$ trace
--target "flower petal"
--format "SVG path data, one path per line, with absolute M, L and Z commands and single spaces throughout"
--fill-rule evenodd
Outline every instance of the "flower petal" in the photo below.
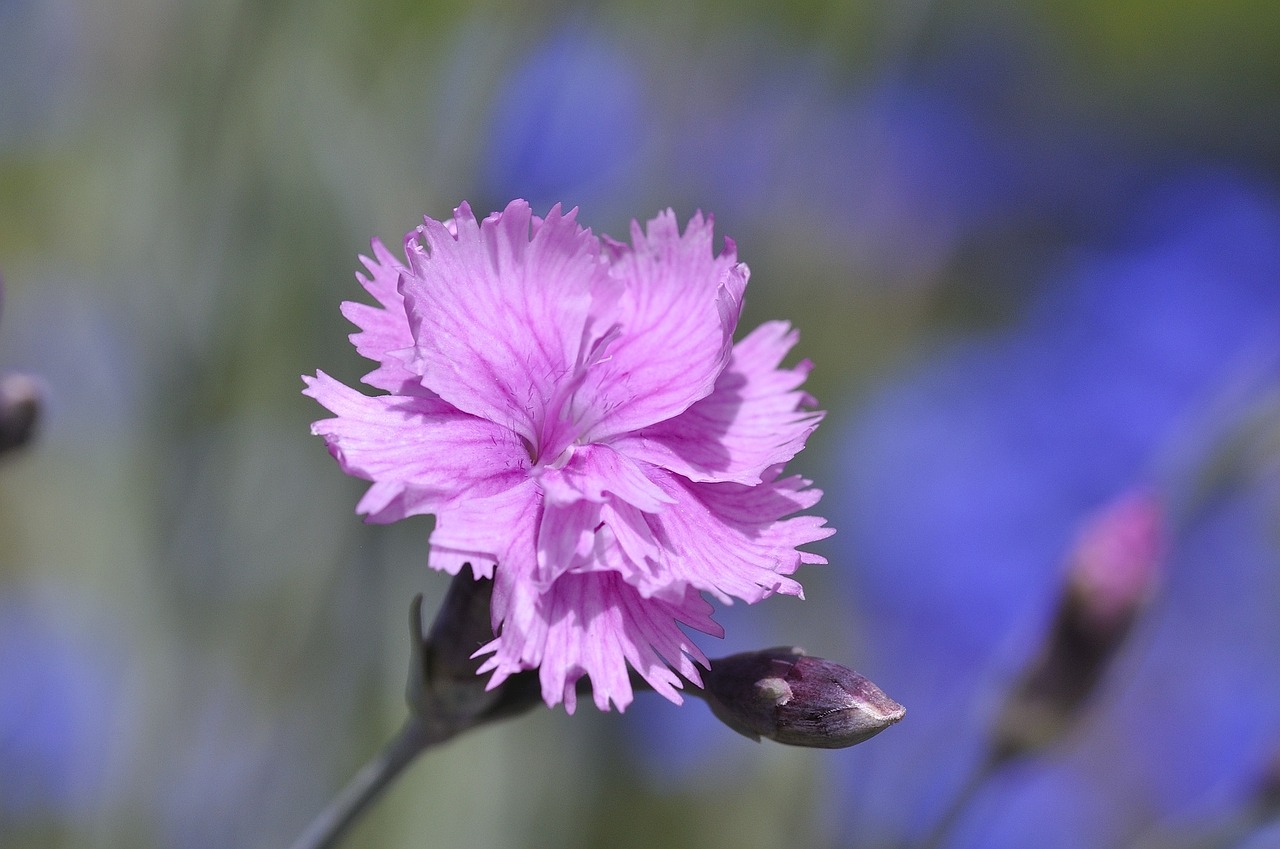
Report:
M 546 499 L 537 538 L 537 568 L 529 578 L 539 591 L 545 590 L 562 574 L 589 557 L 594 547 L 596 532 L 600 523 L 601 503 L 585 500 L 566 503 L 554 503 Z
M 662 551 L 659 564 L 638 564 L 625 577 L 647 596 L 668 595 L 673 588 L 691 587 L 711 593 L 727 604 L 733 596 L 753 604 L 775 593 L 803 596 L 801 585 L 789 577 L 803 563 L 825 563 L 823 558 L 810 552 L 797 551 L 797 547 L 825 538 L 834 532 L 820 516 L 787 516 L 815 505 L 822 492 L 809 487 L 810 482 L 797 476 L 778 479 L 779 467 L 766 471 L 764 482 L 753 487 L 732 483 L 693 483 L 656 468 L 652 477 L 677 503 L 660 513 L 642 516 Z M 636 521 L 632 516 L 626 524 L 634 528 Z M 609 525 L 618 534 L 621 525 Z
M 680 628 L 680 623 L 719 637 L 723 630 L 710 618 L 711 606 L 691 589 L 677 603 L 643 598 L 614 571 L 564 575 L 544 594 L 532 596 L 521 594 L 517 602 L 534 610 L 528 629 L 511 628 L 511 617 L 504 621 L 500 635 L 476 654 L 492 654 L 480 667 L 480 672 L 494 672 L 489 687 L 496 687 L 512 672 L 538 667 L 544 700 L 551 706 L 563 701 L 569 714 L 576 708 L 576 683 L 585 674 L 591 680 L 595 705 L 608 711 L 610 702 L 622 712 L 633 699 L 628 663 L 660 694 L 679 705 L 680 675 L 701 687 L 701 679 L 695 663 L 709 666 L 707 659 Z M 503 568 L 498 568 L 498 582 L 502 582 Z
M 518 437 L 506 428 L 457 410 L 438 398 L 390 396 L 368 397 L 319 371 L 315 378 L 305 377 L 306 393 L 337 415 L 313 423 L 313 433 L 324 437 L 330 451 L 347 474 L 376 482 L 359 507 L 372 521 L 387 522 L 409 515 L 436 512 L 454 499 L 483 497 L 508 489 L 527 478 L 528 458 Z
M 757 484 L 767 468 L 789 461 L 802 448 L 824 414 L 802 408 L 812 406 L 812 397 L 797 388 L 804 382 L 812 365 L 807 360 L 788 370 L 778 366 L 799 337 L 786 321 L 763 324 L 734 346 L 728 365 L 720 375 L 712 393 L 676 417 L 613 440 L 612 445 L 623 454 L 666 468 L 694 481 Z
M 532 562 L 534 534 L 540 516 L 541 498 L 535 484 L 526 478 L 510 488 L 484 497 L 470 497 L 457 501 L 439 511 L 435 528 L 430 538 L 431 548 L 428 562 L 431 567 L 455 575 L 464 564 L 470 564 L 476 577 L 493 577 L 495 563 L 501 562 L 513 579 L 528 572 L 528 566 L 523 567 L 519 564 Z
M 563 468 L 542 468 L 533 470 L 549 500 L 558 503 L 570 503 L 580 500 L 603 502 L 613 496 L 646 512 L 658 512 L 673 501 L 651 480 L 638 462 L 614 450 L 610 445 L 590 444 L 575 447 Z
M 607 313 L 622 329 L 602 361 L 592 366 L 572 402 L 572 417 L 582 425 L 583 441 L 599 442 L 674 417 L 711 392 L 729 356 L 748 275 L 746 266 L 738 262 L 731 242 L 718 257 L 712 251 L 712 221 L 695 215 L 682 237 L 673 212 L 669 210 L 648 223 L 647 234 L 633 223 L 633 249 L 615 249 L 610 275 L 622 285 L 614 304 L 596 306 L 602 316 Z
M 536 455 L 550 431 L 560 427 L 561 408 L 575 374 L 581 370 L 579 355 L 591 341 L 588 336 L 592 286 L 607 273 L 599 255 L 599 241 L 574 221 L 575 211 L 562 215 L 557 205 L 542 222 L 535 222 L 525 201 L 515 201 L 478 225 L 466 204 L 456 210 L 452 229 L 429 218 L 405 244 L 410 273 L 403 276 L 401 285 L 417 350 L 413 368 L 421 374 L 424 385 L 461 410 L 516 430 Z
M 361 330 L 349 336 L 359 354 L 380 364 L 378 368 L 365 375 L 362 382 L 380 389 L 401 394 L 423 394 L 419 376 L 407 366 L 406 360 L 412 352 L 413 338 L 402 296 L 398 289 L 400 276 L 406 269 L 378 239 L 372 241 L 374 258 L 360 257 L 370 276 L 356 275 L 361 284 L 378 302 L 379 307 L 355 302 L 344 302 L 341 306 L 342 314 Z
M 650 480 L 638 463 L 620 454 L 607 445 L 587 445 L 570 448 L 569 459 L 563 468 L 536 467 L 531 472 L 545 495 L 545 507 L 538 537 L 538 567 L 535 580 L 545 589 L 563 573 L 572 569 L 578 571 L 612 567 L 592 555 L 601 529 L 601 512 L 605 504 L 616 501 L 646 512 L 656 512 L 673 503 L 672 499 Z

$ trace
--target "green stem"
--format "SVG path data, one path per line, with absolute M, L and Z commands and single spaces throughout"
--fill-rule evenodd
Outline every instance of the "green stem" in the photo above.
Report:
M 381 794 L 392 781 L 422 752 L 444 739 L 438 734 L 433 734 L 419 718 L 411 716 L 394 738 L 369 762 L 364 765 L 340 792 L 312 822 L 305 831 L 292 845 L 291 849 L 328 849 L 334 847 L 355 821 Z

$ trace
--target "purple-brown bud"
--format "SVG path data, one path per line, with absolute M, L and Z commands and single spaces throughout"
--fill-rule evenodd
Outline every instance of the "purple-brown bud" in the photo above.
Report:
M 40 384 L 36 379 L 24 374 L 14 373 L 0 376 L 0 454 L 25 445 L 34 434 L 40 411 L 42 392 Z
M 753 739 L 768 738 L 784 744 L 818 748 L 841 748 L 864 742 L 903 718 L 906 710 L 861 674 L 831 661 L 805 655 L 801 649 L 782 647 L 734 655 L 713 661 L 711 669 L 704 674 L 705 698 L 715 715 L 733 729 Z

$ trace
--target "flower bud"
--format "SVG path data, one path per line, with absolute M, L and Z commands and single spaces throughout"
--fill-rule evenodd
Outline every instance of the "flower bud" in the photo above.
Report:
M 38 381 L 27 375 L 15 373 L 0 376 L 0 454 L 19 447 L 29 442 L 34 433 L 36 424 L 39 417 L 42 392 Z
M 1084 524 L 1068 556 L 1065 588 L 1039 656 L 1022 676 L 1007 699 L 995 731 L 993 755 L 997 761 L 1044 747 L 1059 738 L 1074 720 L 1079 708 L 1093 693 L 1111 659 L 1115 655 L 1157 586 L 1163 541 L 1163 513 L 1153 494 L 1141 490 L 1123 494 Z
M 1280 815 L 1280 750 L 1273 750 L 1255 786 L 1253 806 L 1260 814 L 1260 820 L 1267 820 Z
M 406 696 L 410 711 L 436 739 L 442 740 L 479 725 L 521 713 L 541 702 L 536 673 L 527 671 L 511 676 L 498 688 L 488 688 L 486 680 L 477 674 L 476 650 L 493 638 L 490 616 L 493 581 L 486 578 L 475 579 L 465 570 L 454 577 L 428 634 L 422 632 L 422 595 L 415 596 L 411 606 L 410 619 L 411 657 Z
M 807 656 L 799 649 L 782 647 L 734 655 L 713 661 L 710 671 L 704 674 L 705 698 L 715 715 L 733 729 L 755 740 L 765 737 L 784 744 L 818 748 L 842 748 L 865 741 L 903 718 L 906 710 L 861 674 L 828 660 Z
M 1068 574 L 1067 603 L 1080 628 L 1104 640 L 1121 637 L 1151 595 L 1157 583 L 1162 544 L 1163 515 L 1158 501 L 1150 492 L 1139 490 L 1122 495 L 1084 525 L 1072 551 Z

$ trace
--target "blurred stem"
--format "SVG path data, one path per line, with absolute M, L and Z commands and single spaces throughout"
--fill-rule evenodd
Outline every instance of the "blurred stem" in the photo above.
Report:
M 925 838 L 917 844 L 922 849 L 938 849 L 946 839 L 952 836 L 962 814 L 976 796 L 978 791 L 984 784 L 1006 761 L 1007 757 L 988 752 L 979 766 L 972 771 L 965 783 L 952 798 L 943 812 Z
M 511 675 L 501 686 L 490 691 L 485 680 L 477 675 L 478 660 L 473 657 L 475 650 L 493 637 L 489 616 L 492 582 L 461 575 L 454 579 L 428 636 L 422 632 L 422 595 L 414 597 L 409 616 L 410 665 L 406 689 L 409 717 L 395 737 L 353 777 L 292 845 L 292 849 L 325 849 L 336 846 L 357 819 L 418 755 L 466 730 L 520 713 L 540 703 L 536 670 Z
M 294 843 L 291 849 L 327 849 L 336 845 L 355 821 L 381 794 L 392 781 L 421 753 L 444 739 L 437 733 L 433 733 L 417 716 L 411 716 L 398 733 L 377 755 L 362 768 L 314 820 Z

